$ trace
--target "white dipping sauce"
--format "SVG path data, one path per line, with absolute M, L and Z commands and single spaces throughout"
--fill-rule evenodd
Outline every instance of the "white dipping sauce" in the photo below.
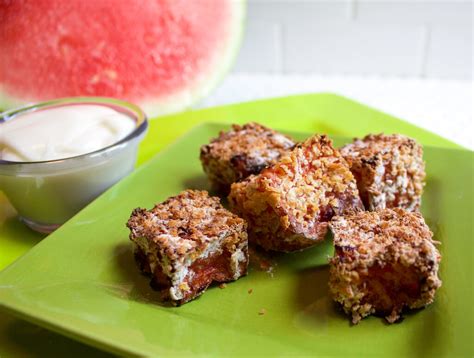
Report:
M 144 115 L 138 110 L 122 105 L 109 105 L 98 103 L 73 103 L 40 107 L 32 111 L 20 112 L 0 124 L 0 159 L 5 160 L 0 162 L 0 191 L 4 192 L 19 214 L 23 221 L 36 230 L 48 232 L 67 220 L 108 188 L 133 171 L 139 142 L 144 136 L 147 124 Z M 133 135 L 121 145 L 102 151 L 128 136 Z M 115 107 L 122 108 L 124 112 L 117 111 Z
M 25 162 L 61 159 L 88 153 L 104 148 L 121 140 L 133 131 L 135 127 L 135 123 L 132 118 L 109 107 L 100 105 L 86 104 L 82 105 L 70 105 L 42 110 L 21 114 L 11 120 L 1 124 L 0 139 L 0 159 L 18 162 Z

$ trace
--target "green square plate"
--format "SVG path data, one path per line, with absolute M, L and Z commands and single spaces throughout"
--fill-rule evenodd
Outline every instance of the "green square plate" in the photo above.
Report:
M 271 257 L 275 269 L 270 273 L 259 269 L 259 265 L 252 265 L 249 275 L 222 289 L 212 287 L 202 297 L 179 308 L 163 307 L 156 303 L 156 294 L 149 288 L 147 279 L 139 274 L 133 259 L 125 223 L 134 206 L 148 207 L 185 188 L 207 188 L 198 158 L 199 147 L 223 128 L 223 124 L 205 124 L 194 128 L 128 177 L 112 188 L 58 230 L 0 273 L 0 306 L 13 314 L 88 344 L 119 354 L 154 355 L 170 354 L 261 355 L 331 355 L 438 356 L 473 355 L 472 267 L 473 209 L 473 152 L 453 148 L 452 143 L 385 115 L 336 96 L 313 95 L 272 100 L 187 113 L 155 121 L 140 154 L 142 162 L 173 139 L 172 133 L 178 134 L 203 119 L 241 121 L 257 120 L 277 128 L 305 130 L 294 135 L 300 140 L 316 131 L 345 136 L 359 136 L 371 131 L 401 132 L 415 137 L 424 143 L 428 176 L 422 211 L 437 240 L 441 241 L 443 286 L 438 293 L 436 302 L 426 309 L 408 314 L 402 323 L 389 326 L 378 318 L 369 318 L 352 327 L 348 319 L 337 311 L 327 296 L 327 256 L 332 254 L 330 241 L 300 253 Z M 336 143 L 341 144 L 346 140 L 336 137 Z M 267 314 L 258 315 L 263 308 Z M 168 128 L 160 132 L 160 125 Z

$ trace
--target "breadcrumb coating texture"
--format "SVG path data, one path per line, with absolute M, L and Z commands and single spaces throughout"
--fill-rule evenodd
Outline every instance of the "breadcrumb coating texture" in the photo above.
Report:
M 274 164 L 280 157 L 284 153 L 293 148 L 294 144 L 293 140 L 284 135 L 266 127 L 256 123 L 249 123 L 242 126 L 237 125 L 233 125 L 231 130 L 226 132 L 221 131 L 218 137 L 211 140 L 211 143 L 201 147 L 200 158 L 203 168 L 209 179 L 214 189 L 221 192 L 228 193 L 231 184 L 247 177 L 252 174 L 257 174 L 267 167 Z
M 131 231 L 130 238 L 136 245 L 136 257 L 143 272 L 153 275 L 154 284 L 162 291 L 164 299 L 170 299 L 179 303 L 187 302 L 203 292 L 212 281 L 220 282 L 234 280 L 247 273 L 248 258 L 247 225 L 245 221 L 224 208 L 217 197 L 210 197 L 206 191 L 185 190 L 178 195 L 168 199 L 149 210 L 138 208 L 134 210 L 127 224 Z M 202 274 L 209 277 L 198 277 Z
M 340 215 L 350 212 L 363 210 L 363 206 L 358 194 L 356 183 L 345 161 L 338 151 L 333 148 L 331 140 L 326 136 L 315 135 L 297 146 L 290 152 L 284 154 L 276 164 L 264 170 L 258 175 L 253 175 L 240 182 L 232 184 L 230 194 L 228 198 L 231 210 L 245 219 L 249 226 L 249 239 L 267 250 L 284 251 L 300 250 L 313 245 L 324 239 L 327 229 L 327 222 L 335 215 Z
M 398 320 L 404 308 L 421 308 L 433 302 L 436 290 L 442 285 L 438 273 L 441 256 L 432 238 L 432 234 L 420 213 L 409 212 L 400 208 L 369 212 L 363 212 L 343 217 L 339 216 L 332 219 L 330 226 L 334 237 L 335 253 L 330 262 L 330 273 L 329 284 L 330 292 L 334 300 L 342 305 L 345 312 L 352 316 L 352 322 L 356 325 L 363 317 L 373 314 L 383 314 L 390 324 Z
M 360 194 L 366 208 L 370 210 L 399 207 L 412 211 L 418 210 L 421 204 L 421 196 L 423 191 L 425 175 L 425 165 L 423 161 L 423 151 L 421 146 L 414 140 L 398 134 L 386 135 L 382 134 L 374 135 L 370 134 L 362 139 L 355 139 L 354 142 L 341 148 L 341 153 L 348 162 L 357 182 Z

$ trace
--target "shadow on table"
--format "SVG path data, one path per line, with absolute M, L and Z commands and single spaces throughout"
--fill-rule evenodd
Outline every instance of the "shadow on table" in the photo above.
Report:
M 0 356 L 5 357 L 88 357 L 92 358 L 97 357 L 114 357 L 114 355 L 104 352 L 43 328 L 29 322 L 18 319 L 3 312 L 0 321 Z
M 298 272 L 298 282 L 294 297 L 294 301 L 298 314 L 298 321 L 303 324 L 299 327 L 313 332 L 315 330 L 321 333 L 326 330 L 330 320 L 341 320 L 346 321 L 348 326 L 350 326 L 350 321 L 340 308 L 331 298 L 329 294 L 328 284 L 329 276 L 329 265 L 322 265 L 303 269 Z
M 171 306 L 170 304 L 164 303 L 161 301 L 159 293 L 150 287 L 150 278 L 141 273 L 134 258 L 133 246 L 132 243 L 121 243 L 115 247 L 115 257 L 118 270 L 123 277 L 124 281 L 132 288 L 128 294 L 128 298 L 140 302 L 149 303 L 165 307 Z
M 210 191 L 210 188 L 209 183 L 207 177 L 203 174 L 202 175 L 198 175 L 186 179 L 183 184 L 185 188 L 199 190 L 205 190 Z

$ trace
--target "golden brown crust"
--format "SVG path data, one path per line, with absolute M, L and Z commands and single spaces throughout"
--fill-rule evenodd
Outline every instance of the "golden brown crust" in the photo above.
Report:
M 425 177 L 425 168 L 422 147 L 414 140 L 398 134 L 388 135 L 381 134 L 375 135 L 370 134 L 362 139 L 355 139 L 354 142 L 341 148 L 341 153 L 349 164 L 356 179 L 360 194 L 366 208 L 370 210 L 399 207 L 412 211 L 419 210 Z
M 184 303 L 202 293 L 213 280 L 220 282 L 234 280 L 246 273 L 248 261 L 247 226 L 245 221 L 224 208 L 216 197 L 209 197 L 208 193 L 204 191 L 186 190 L 148 210 L 138 208 L 134 210 L 127 224 L 131 232 L 129 237 L 136 245 L 136 256 L 142 270 L 152 275 L 155 285 L 160 287 L 164 297 L 179 303 Z M 206 271 L 207 280 L 200 276 L 200 271 Z M 221 269 L 217 270 L 210 266 L 218 264 Z M 204 264 L 209 265 L 206 269 Z
M 399 319 L 401 313 L 404 308 L 421 308 L 433 302 L 436 290 L 442 285 L 438 275 L 438 270 L 441 257 L 432 238 L 432 234 L 420 213 L 409 212 L 403 209 L 396 208 L 370 212 L 363 212 L 343 217 L 334 217 L 329 225 L 334 235 L 335 254 L 330 263 L 330 278 L 329 282 L 330 292 L 334 300 L 340 303 L 346 313 L 352 315 L 352 323 L 358 323 L 363 317 L 375 313 L 385 315 L 387 320 L 392 323 Z
M 201 147 L 200 158 L 203 168 L 209 179 L 214 189 L 227 194 L 232 183 L 245 178 L 252 174 L 257 174 L 267 167 L 275 163 L 283 153 L 289 150 L 294 146 L 294 142 L 288 137 L 273 130 L 256 123 L 249 123 L 242 126 L 237 125 L 233 125 L 231 130 L 226 132 L 221 131 L 217 138 L 212 139 L 210 143 Z
M 357 190 L 356 183 L 345 161 L 334 147 L 329 137 L 316 135 L 298 145 L 290 152 L 282 156 L 279 162 L 261 172 L 231 186 L 231 192 L 228 198 L 231 210 L 246 219 L 249 225 L 249 238 L 267 250 L 286 251 L 300 250 L 313 245 L 323 239 L 327 231 L 327 223 L 332 216 L 363 209 Z

